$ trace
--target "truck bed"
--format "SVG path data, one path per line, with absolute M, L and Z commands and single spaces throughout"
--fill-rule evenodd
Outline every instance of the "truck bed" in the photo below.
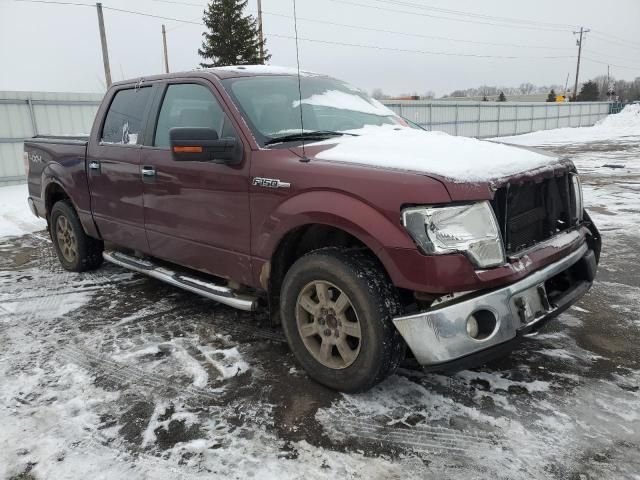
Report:
M 55 191 L 55 183 L 65 191 L 75 191 L 74 200 L 81 215 L 86 212 L 90 213 L 90 205 L 87 174 L 86 169 L 86 153 L 89 136 L 38 136 L 24 142 L 24 150 L 26 155 L 29 196 L 33 200 L 38 216 L 45 217 L 47 197 Z

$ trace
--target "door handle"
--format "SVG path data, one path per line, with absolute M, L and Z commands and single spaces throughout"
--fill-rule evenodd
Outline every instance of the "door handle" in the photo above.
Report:
M 88 166 L 90 170 L 100 170 L 100 162 L 94 160 L 94 161 L 89 162 L 89 164 Z
M 151 166 L 143 166 L 141 171 L 142 173 L 142 177 L 145 178 L 152 178 L 156 176 L 156 171 L 155 167 Z

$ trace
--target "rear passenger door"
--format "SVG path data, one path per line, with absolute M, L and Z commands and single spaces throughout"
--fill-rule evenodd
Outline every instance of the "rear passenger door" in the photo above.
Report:
M 213 85 L 206 81 L 190 80 L 186 82 L 167 83 L 154 108 L 155 120 L 141 153 L 141 167 L 147 174 L 144 178 L 144 198 L 145 226 L 152 255 L 181 265 L 248 284 L 251 280 L 250 257 L 250 241 L 248 145 L 244 143 L 244 156 L 241 163 L 233 166 L 211 162 L 191 161 L 175 161 L 170 150 L 169 129 L 176 127 L 205 127 L 215 129 L 220 138 L 229 137 L 239 138 L 236 127 L 225 112 L 224 105 Z
M 141 174 L 140 169 L 140 150 L 143 140 L 146 121 L 151 105 L 153 87 L 136 88 L 132 86 L 111 93 L 111 97 L 105 100 L 110 104 L 98 130 L 93 132 L 87 153 L 87 169 L 93 217 L 103 239 L 125 247 L 148 253 L 149 249 L 144 228 L 144 217 Z

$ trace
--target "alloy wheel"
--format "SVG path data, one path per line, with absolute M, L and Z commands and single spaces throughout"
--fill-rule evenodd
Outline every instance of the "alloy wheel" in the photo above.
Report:
M 362 334 L 361 327 L 357 314 L 351 301 L 347 294 L 330 282 L 317 280 L 309 283 L 301 291 L 297 298 L 296 311 L 296 318 L 299 334 L 306 348 L 316 360 L 325 366 L 334 369 L 342 369 L 351 365 L 356 359 L 360 351 Z

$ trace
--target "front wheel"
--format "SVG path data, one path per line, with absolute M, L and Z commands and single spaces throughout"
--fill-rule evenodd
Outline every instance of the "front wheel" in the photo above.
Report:
M 66 200 L 60 200 L 52 207 L 50 218 L 50 231 L 55 250 L 62 266 L 68 271 L 81 272 L 96 269 L 101 265 L 103 260 L 102 253 L 104 247 L 102 242 L 86 235 L 78 217 L 72 205 Z
M 298 259 L 287 273 L 282 287 L 281 310 L 283 327 L 293 353 L 311 377 L 328 387 L 347 392 L 365 391 L 392 373 L 404 356 L 405 349 L 404 342 L 392 323 L 392 318 L 400 313 L 397 293 L 375 258 L 363 251 L 331 247 L 314 251 Z

